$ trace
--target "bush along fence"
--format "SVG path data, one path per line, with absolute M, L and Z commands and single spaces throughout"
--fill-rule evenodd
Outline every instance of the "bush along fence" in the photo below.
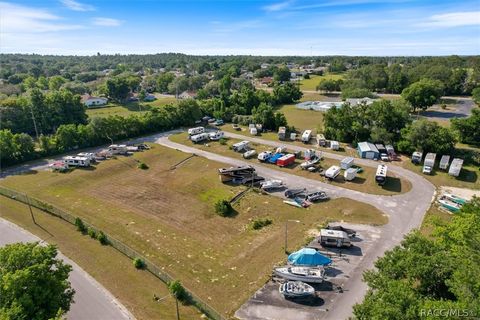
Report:
M 127 245 L 108 234 L 105 233 L 91 224 L 82 220 L 81 220 L 86 230 L 92 230 L 96 235 L 104 234 L 106 238 L 105 244 L 111 245 L 114 248 L 131 259 L 141 259 L 144 264 L 144 269 L 148 271 L 167 285 L 175 281 L 175 279 L 156 265 L 147 259 L 139 253 Z M 0 186 L 0 195 L 4 196 L 31 206 L 36 208 L 61 219 L 77 227 L 79 218 L 69 213 L 50 204 L 31 197 L 23 193 Z M 185 300 L 211 319 L 218 320 L 226 320 L 218 311 L 206 303 L 187 288 L 185 288 L 188 298 Z

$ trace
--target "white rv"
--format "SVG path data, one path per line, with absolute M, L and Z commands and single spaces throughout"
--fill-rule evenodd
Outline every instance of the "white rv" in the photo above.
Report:
M 380 185 L 384 185 L 387 179 L 387 166 L 383 164 L 379 164 L 381 165 L 378 165 L 375 177 L 375 181 Z
M 443 155 L 441 158 L 439 166 L 439 169 L 446 170 L 448 169 L 449 164 L 450 160 L 450 156 L 448 155 Z
M 357 169 L 353 168 L 349 168 L 344 171 L 344 179 L 347 181 L 351 181 L 355 179 L 357 175 Z
M 190 137 L 191 141 L 195 143 L 199 143 L 200 142 L 208 139 L 209 138 L 209 134 L 207 133 L 199 133 L 201 134 L 197 134 Z
M 90 165 L 90 160 L 88 157 L 72 156 L 67 156 L 63 159 L 64 161 L 64 163 L 68 166 L 85 167 L 89 167 Z
M 257 158 L 258 160 L 264 162 L 262 161 L 266 161 L 272 156 L 272 152 L 270 151 L 264 151 L 259 154 Z
M 113 144 L 108 147 L 108 151 L 113 155 L 118 154 L 126 154 L 127 152 L 127 146 L 125 145 L 119 145 Z
M 316 135 L 316 139 L 318 146 L 320 146 L 325 147 L 326 145 L 326 140 L 324 135 L 322 134 L 318 134 Z
M 452 176 L 457 177 L 459 176 L 463 165 L 463 159 L 458 158 L 454 158 L 451 163 L 450 166 L 448 173 L 448 174 Z
M 250 134 L 253 135 L 257 135 L 258 133 L 258 131 L 256 127 L 251 128 L 248 130 L 250 130 Z
M 330 141 L 330 149 L 335 150 L 339 150 L 340 146 L 339 142 L 337 141 L 332 141 L 334 140 Z
M 85 157 L 89 159 L 91 163 L 96 161 L 95 153 L 91 153 L 83 152 L 76 155 L 79 157 Z
M 249 141 L 242 141 L 232 145 L 232 147 L 235 152 L 242 152 L 247 150 L 249 145 Z
M 203 133 L 205 132 L 205 128 L 203 127 L 194 127 L 196 128 L 192 128 L 188 129 L 188 133 L 190 137 L 191 136 Z
M 340 167 L 345 170 L 353 166 L 354 162 L 354 158 L 352 157 L 345 157 L 340 163 Z
M 224 132 L 222 131 L 215 131 L 217 132 L 213 132 L 209 133 L 209 139 L 214 141 L 219 140 L 224 137 Z
M 334 179 L 339 175 L 341 170 L 340 167 L 336 166 L 332 166 L 326 170 L 325 175 L 328 179 Z
M 435 162 L 436 156 L 436 154 L 434 153 L 427 153 L 427 154 L 424 160 L 424 163 L 422 171 L 425 174 L 431 174 L 433 170 Z
M 303 143 L 305 143 L 305 144 L 309 142 L 311 138 L 312 132 L 311 130 L 305 130 L 302 135 L 302 139 L 301 137 Z
M 346 232 L 341 230 L 337 230 L 321 229 L 320 232 L 320 237 L 319 241 L 322 245 L 326 246 L 345 247 L 351 247 L 352 245 L 351 241 Z

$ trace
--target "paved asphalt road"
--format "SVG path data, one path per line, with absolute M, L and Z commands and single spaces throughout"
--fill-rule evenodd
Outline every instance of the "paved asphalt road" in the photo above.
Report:
M 399 244 L 405 234 L 421 225 L 424 215 L 429 208 L 435 193 L 435 187 L 424 178 L 412 172 L 395 165 L 389 165 L 389 171 L 410 181 L 412 185 L 411 191 L 400 195 L 388 196 L 372 195 L 335 186 L 315 180 L 294 175 L 259 165 L 256 169 L 259 175 L 269 178 L 282 179 L 290 188 L 302 188 L 307 186 L 311 189 L 325 190 L 331 197 L 345 197 L 370 204 L 378 208 L 389 216 L 389 222 L 382 229 L 381 236 L 368 253 L 353 272 L 350 279 L 344 288 L 344 293 L 338 296 L 331 309 L 325 315 L 322 319 L 346 319 L 352 315 L 352 306 L 362 300 L 367 288 L 362 279 L 362 274 L 364 270 L 372 268 L 374 261 L 386 251 Z M 223 156 L 169 141 L 168 136 L 162 135 L 156 142 L 162 145 L 202 156 L 212 160 L 236 166 L 243 165 L 251 165 L 250 162 Z M 285 145 L 292 150 L 304 151 L 306 148 L 293 145 L 225 132 L 227 136 L 244 140 L 248 140 L 258 143 L 275 147 Z M 355 159 L 357 164 L 367 166 L 376 167 L 378 162 L 362 159 Z M 341 160 L 345 156 L 331 153 L 323 152 L 324 157 Z
M 435 187 L 421 176 L 395 165 L 389 165 L 389 171 L 410 181 L 412 188 L 408 193 L 392 196 L 383 196 L 364 193 L 335 186 L 315 180 L 298 176 L 259 165 L 255 167 L 259 174 L 267 178 L 274 178 L 283 180 L 291 188 L 302 188 L 307 186 L 311 189 L 325 190 L 332 197 L 345 197 L 370 204 L 374 206 L 389 216 L 389 222 L 382 229 L 381 236 L 361 262 L 353 272 L 350 280 L 344 290 L 344 294 L 338 296 L 337 300 L 333 303 L 334 307 L 326 314 L 324 319 L 347 319 L 351 314 L 353 304 L 361 302 L 366 291 L 366 286 L 362 280 L 362 274 L 364 270 L 372 268 L 374 261 L 386 251 L 399 244 L 405 234 L 420 226 L 426 212 L 429 208 L 435 193 Z M 212 160 L 232 165 L 251 165 L 250 162 L 223 156 L 173 142 L 168 139 L 169 134 L 180 131 L 179 129 L 174 131 L 161 133 L 128 141 L 132 143 L 141 142 L 153 142 L 189 153 L 194 153 Z M 53 159 L 32 162 L 6 170 L 1 173 L 0 177 L 16 174 L 30 170 L 44 170 Z M 247 140 L 274 147 L 285 145 L 291 150 L 302 151 L 306 148 L 281 142 L 272 141 L 225 132 L 227 136 L 243 140 Z M 363 159 L 355 159 L 356 164 L 373 167 L 377 166 L 379 162 Z M 323 152 L 323 157 L 341 160 L 344 156 L 338 154 Z M 96 150 L 101 148 L 91 149 Z
M 125 307 L 118 302 L 112 295 L 75 263 L 60 253 L 59 257 L 72 266 L 73 270 L 70 275 L 69 279 L 73 287 L 76 291 L 74 298 L 74 302 L 71 306 L 71 308 L 67 315 L 68 320 L 113 320 L 134 319 L 133 315 L 128 312 Z M 7 244 L 19 242 L 30 242 L 41 241 L 41 239 L 12 223 L 0 218 L 0 248 Z

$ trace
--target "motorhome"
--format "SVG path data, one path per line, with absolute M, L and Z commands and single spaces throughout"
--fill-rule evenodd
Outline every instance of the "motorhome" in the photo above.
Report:
M 108 151 L 113 155 L 118 154 L 126 154 L 128 150 L 126 145 L 119 145 L 113 144 L 108 147 Z
M 426 157 L 425 157 L 422 173 L 427 174 L 431 174 L 433 170 L 435 162 L 436 156 L 436 154 L 434 153 L 427 153 Z
M 213 141 L 215 141 L 219 140 L 224 137 L 224 132 L 222 131 L 218 131 L 214 132 L 210 132 L 209 135 L 209 139 Z
M 188 129 L 188 133 L 190 137 L 191 136 L 203 133 L 205 132 L 205 128 L 203 127 L 194 127 L 196 128 L 192 128 Z
M 336 166 L 331 166 L 331 167 L 327 169 L 325 173 L 325 177 L 332 180 L 336 178 L 340 173 L 341 170 L 340 167 Z
M 302 142 L 306 144 L 310 141 L 312 132 L 311 130 L 305 130 L 303 133 L 301 138 Z
M 322 134 L 317 134 L 316 137 L 316 141 L 318 146 L 320 146 L 325 147 L 326 145 L 326 140 L 324 135 Z
M 207 133 L 199 133 L 201 134 L 197 134 L 190 137 L 192 138 L 190 138 L 192 142 L 197 143 L 201 142 L 205 140 L 209 139 L 209 134 Z
M 423 154 L 422 152 L 416 151 L 412 154 L 411 162 L 415 164 L 420 164 L 422 160 Z
M 235 143 L 232 147 L 235 152 L 241 152 L 246 151 L 248 150 L 249 142 L 250 141 L 240 141 L 242 142 Z
M 322 245 L 326 246 L 345 247 L 351 247 L 352 245 L 351 241 L 348 235 L 345 231 L 337 230 L 321 229 L 320 232 L 320 239 L 317 241 Z
M 286 127 L 279 127 L 278 132 L 278 136 L 279 140 L 285 140 L 286 136 Z
M 376 181 L 378 185 L 384 185 L 387 179 L 387 166 L 383 164 L 379 164 L 381 165 L 378 165 L 375 177 L 375 181 Z
M 90 165 L 90 160 L 88 157 L 72 156 L 67 156 L 63 158 L 65 164 L 69 166 L 84 167 L 89 167 Z

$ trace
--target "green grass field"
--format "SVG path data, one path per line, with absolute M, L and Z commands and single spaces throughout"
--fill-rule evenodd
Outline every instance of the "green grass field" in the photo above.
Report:
M 87 235 L 83 235 L 71 225 L 40 210 L 33 208 L 33 212 L 37 225 L 32 222 L 28 206 L 16 201 L 0 196 L 0 217 L 7 219 L 52 244 L 57 245 L 60 251 L 73 260 L 107 289 L 138 319 L 174 319 L 176 316 L 174 299 L 170 298 L 164 300 L 160 303 L 153 300 L 153 294 L 163 297 L 169 294 L 167 287 L 149 272 L 135 269 L 131 260 L 110 246 L 103 246 L 97 241 L 93 240 Z M 180 305 L 180 314 L 182 319 L 199 319 L 200 315 L 197 309 L 193 307 Z
M 361 172 L 353 182 L 345 182 L 341 176 L 333 181 L 329 181 L 317 173 L 312 173 L 301 169 L 300 164 L 304 161 L 297 158 L 294 165 L 283 168 L 270 164 L 260 163 L 255 157 L 247 160 L 257 165 L 266 166 L 281 171 L 328 183 L 348 189 L 374 194 L 385 195 L 392 195 L 407 192 L 411 189 L 411 184 L 406 180 L 390 175 L 385 185 L 381 187 L 377 185 L 374 178 L 376 169 L 369 167 L 363 167 L 363 172 Z M 235 139 L 228 139 L 228 145 L 222 145 L 218 142 L 211 141 L 207 144 L 195 144 L 188 139 L 188 134 L 183 133 L 170 136 L 170 139 L 175 142 L 191 146 L 207 151 L 235 158 L 243 159 L 241 154 L 229 149 L 229 145 L 239 142 L 241 140 Z M 325 159 L 321 161 L 320 167 L 325 170 L 334 165 L 339 165 L 339 161 L 331 159 Z M 251 143 L 252 148 L 260 152 L 273 149 L 270 146 Z
M 153 108 L 157 108 L 176 101 L 175 97 L 160 97 L 154 101 L 148 102 L 132 102 L 123 104 L 115 103 L 110 103 L 103 107 L 99 108 L 87 109 L 87 114 L 90 118 L 97 117 L 105 117 L 113 115 L 126 116 L 137 113 L 143 113 Z
M 290 249 L 298 248 L 304 241 L 308 231 L 327 221 L 338 220 L 376 224 L 383 224 L 388 220 L 380 211 L 371 206 L 348 199 L 337 199 L 314 205 L 307 209 L 301 209 L 285 205 L 279 198 L 251 192 L 234 205 L 235 214 L 227 219 L 214 214 L 214 203 L 219 199 L 230 199 L 245 187 L 222 184 L 217 176 L 217 169 L 225 165 L 196 156 L 173 171 L 171 166 L 186 158 L 188 154 L 155 145 L 151 150 L 128 157 L 121 157 L 103 162 L 88 170 L 78 169 L 66 174 L 44 171 L 8 177 L 0 182 L 4 186 L 27 193 L 32 196 L 71 212 L 124 242 L 182 281 L 184 285 L 225 315 L 229 316 L 253 294 L 269 277 L 273 266 L 286 258 L 283 251 L 283 226 L 287 219 L 299 219 L 302 223 L 292 227 L 289 237 Z M 253 219 L 267 216 L 274 220 L 272 225 L 259 231 L 251 230 L 248 226 Z M 137 160 L 146 163 L 150 168 L 144 171 L 137 168 Z M 72 242 L 76 241 L 72 235 Z
M 300 81 L 300 86 L 301 90 L 314 91 L 316 91 L 316 88 L 320 81 L 324 79 L 332 80 L 336 80 L 341 79 L 345 76 L 342 74 L 333 74 L 327 73 L 327 74 L 320 76 L 314 75 L 310 75 L 310 79 L 304 79 Z
M 310 129 L 315 130 L 318 132 L 323 132 L 323 113 L 319 111 L 298 109 L 295 105 L 282 105 L 277 111 L 281 112 L 286 116 L 287 120 L 289 126 L 294 126 L 300 130 Z

